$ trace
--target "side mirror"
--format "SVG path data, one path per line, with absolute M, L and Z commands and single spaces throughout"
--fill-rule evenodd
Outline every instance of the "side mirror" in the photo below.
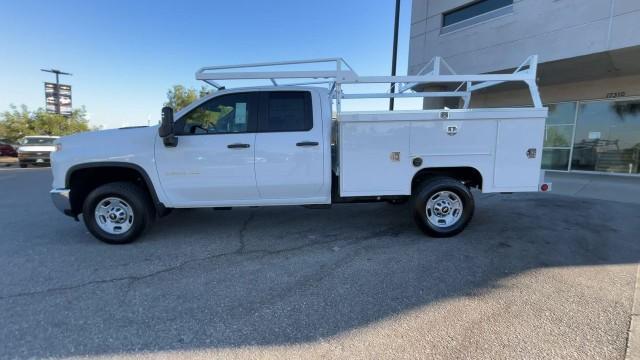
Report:
M 178 138 L 174 135 L 174 131 L 173 110 L 171 107 L 162 107 L 162 118 L 161 123 L 158 129 L 158 134 L 163 140 L 165 146 L 169 147 L 173 147 L 177 146 Z

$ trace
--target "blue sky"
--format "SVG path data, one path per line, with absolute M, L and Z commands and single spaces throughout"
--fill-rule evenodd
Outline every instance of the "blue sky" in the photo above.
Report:
M 73 85 L 73 107 L 85 105 L 90 115 L 90 123 L 108 128 L 157 122 L 168 88 L 175 84 L 200 86 L 194 78 L 195 71 L 202 66 L 267 61 L 342 56 L 361 74 L 378 75 L 388 74 L 390 70 L 395 0 L 346 0 L 192 1 L 60 1 L 5 0 L 0 3 L 0 42 L 3 52 L 0 58 L 0 111 L 8 110 L 9 104 L 26 104 L 31 108 L 44 107 L 43 81 L 52 81 L 53 76 L 38 69 L 54 67 L 74 74 L 60 81 Z M 398 74 L 406 74 L 411 0 L 402 0 Z

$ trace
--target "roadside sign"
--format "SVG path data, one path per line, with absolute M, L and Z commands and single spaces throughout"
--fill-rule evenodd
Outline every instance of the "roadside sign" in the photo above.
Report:
M 71 86 L 69 85 L 60 84 L 45 82 L 46 111 L 52 113 L 58 113 L 57 108 L 57 104 L 56 97 L 59 102 L 59 113 L 62 115 L 70 115 L 72 112 L 72 105 Z

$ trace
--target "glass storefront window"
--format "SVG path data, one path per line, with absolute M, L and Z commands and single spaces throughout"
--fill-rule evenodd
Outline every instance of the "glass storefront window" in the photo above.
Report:
M 575 120 L 576 102 L 564 102 L 566 103 L 547 104 L 549 111 L 548 117 L 546 121 L 546 125 L 574 125 Z
M 547 125 L 545 130 L 544 147 L 561 147 L 570 148 L 572 139 L 574 125 Z
M 640 173 L 640 100 L 628 100 L 626 101 L 603 101 L 581 102 L 579 107 L 575 133 L 574 146 L 570 169 L 576 170 L 636 174 Z
M 549 113 L 545 127 L 544 143 L 542 159 L 542 168 L 548 170 L 568 170 L 574 126 L 577 102 L 568 102 L 566 103 L 550 104 L 546 105 L 549 109 Z
M 542 160 L 542 168 L 546 170 L 562 170 L 566 171 L 568 169 L 570 153 L 570 149 L 543 149 Z

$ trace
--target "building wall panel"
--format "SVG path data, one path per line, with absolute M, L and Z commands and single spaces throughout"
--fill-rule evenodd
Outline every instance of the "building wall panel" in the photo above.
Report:
M 621 48 L 640 45 L 640 0 L 515 0 L 512 14 L 503 16 L 448 33 L 441 33 L 442 13 L 471 2 L 470 0 L 414 0 L 413 8 L 419 10 L 419 14 L 412 14 L 412 37 L 425 35 L 425 42 L 420 44 L 422 51 L 410 51 L 409 64 L 409 72 L 413 73 L 434 56 L 442 56 L 459 72 L 464 73 L 497 71 L 514 67 L 528 55 L 539 54 L 541 62 L 554 61 Z

